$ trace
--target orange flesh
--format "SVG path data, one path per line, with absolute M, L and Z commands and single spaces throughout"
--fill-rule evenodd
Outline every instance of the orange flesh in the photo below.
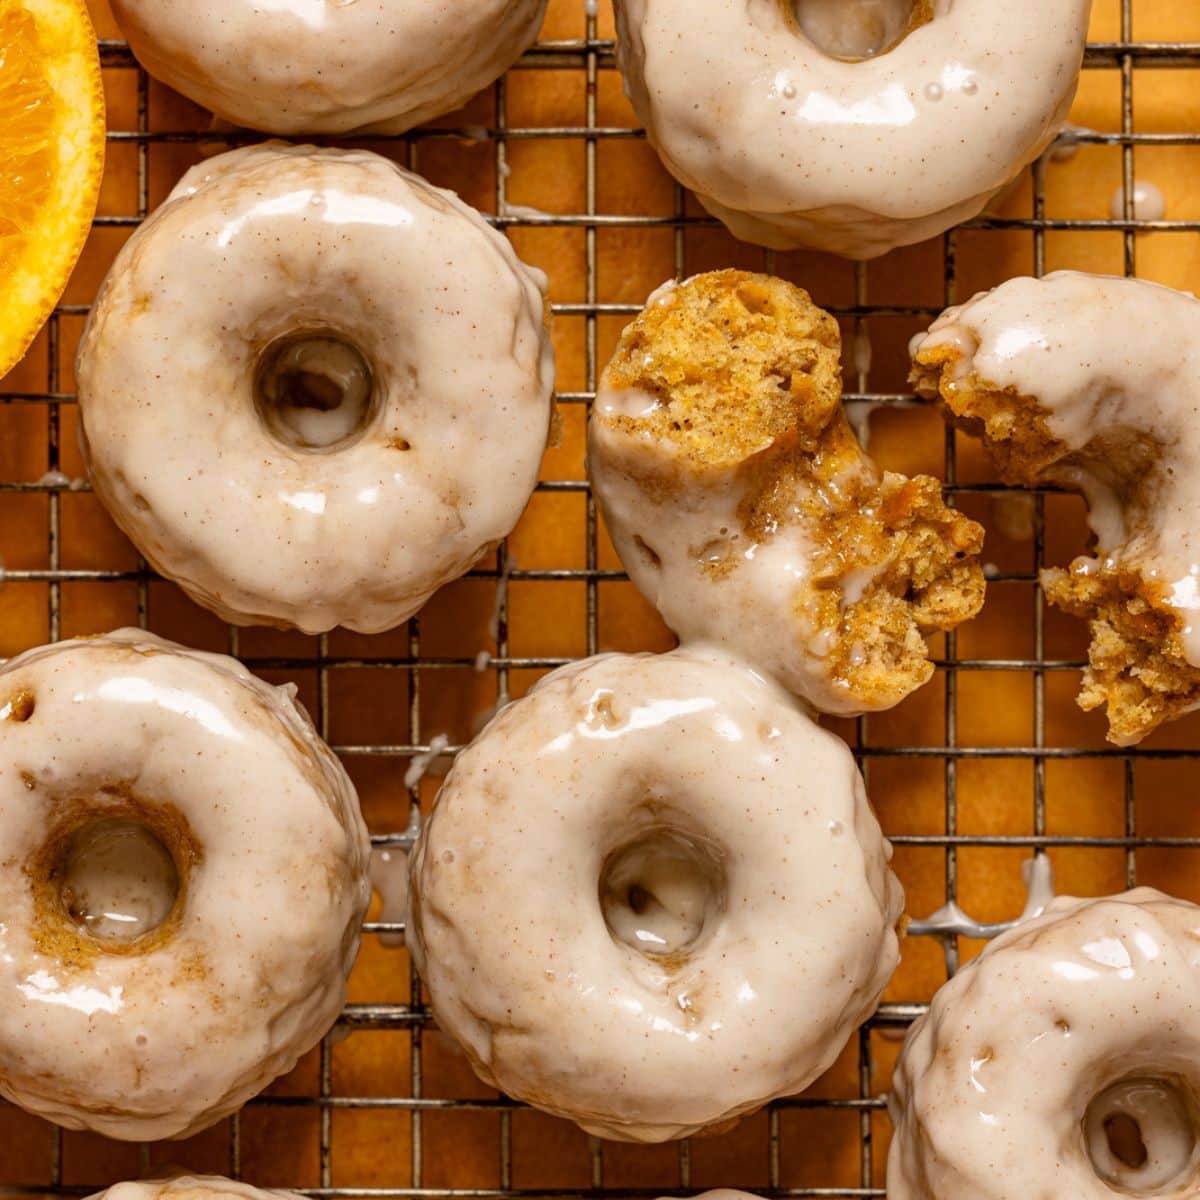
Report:
M 38 29 L 31 14 L 18 8 L 0 12 L 0 111 L 6 115 L 0 142 L 0 274 L 9 275 L 35 231 L 39 212 L 43 210 L 53 190 L 54 141 L 58 124 L 59 103 L 41 69 Z
M 103 92 L 97 43 L 83 0 L 6 0 L 0 7 L 0 236 L 0 377 L 16 364 L 59 299 L 89 233 L 103 171 L 105 136 Z

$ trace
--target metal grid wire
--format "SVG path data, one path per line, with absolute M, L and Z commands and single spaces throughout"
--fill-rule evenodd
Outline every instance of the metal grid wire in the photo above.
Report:
M 924 757 L 944 763 L 944 827 L 940 833 L 893 836 L 896 845 L 941 849 L 947 900 L 958 896 L 958 852 L 965 847 L 1090 847 L 1123 850 L 1126 882 L 1135 883 L 1139 847 L 1200 847 L 1200 837 L 1139 837 L 1135 820 L 1134 765 L 1139 758 L 1200 758 L 1200 750 L 1107 750 L 1046 744 L 1046 681 L 1049 673 L 1077 671 L 1081 663 L 1046 658 L 1044 601 L 1036 585 L 1046 543 L 1046 492 L 1034 499 L 1033 571 L 996 575 L 998 582 L 1023 582 L 1035 590 L 1031 657 L 961 659 L 952 633 L 937 664 L 946 684 L 943 745 L 872 745 L 865 720 L 859 722 L 856 752 L 868 774 L 874 759 Z M 563 1194 L 513 1187 L 513 1113 L 522 1106 L 505 1099 L 446 1098 L 426 1095 L 422 1046 L 431 1018 L 414 972 L 407 1003 L 359 1003 L 346 1007 L 339 1030 L 386 1030 L 411 1039 L 409 1096 L 335 1095 L 332 1066 L 334 1036 L 321 1045 L 316 1094 L 260 1096 L 251 1106 L 315 1108 L 319 1121 L 318 1186 L 304 1189 L 314 1196 L 467 1197 L 483 1200 Z M 522 127 L 508 124 L 506 80 L 495 85 L 495 122 L 488 128 L 419 130 L 401 139 L 409 165 L 419 170 L 422 143 L 431 138 L 486 137 L 495 151 L 497 227 L 575 227 L 583 230 L 587 288 L 582 302 L 555 304 L 556 315 L 583 318 L 586 386 L 557 396 L 561 405 L 588 405 L 597 381 L 597 321 L 606 316 L 632 316 L 638 306 L 598 300 L 597 232 L 608 227 L 665 227 L 673 230 L 676 273 L 685 270 L 685 230 L 716 223 L 686 212 L 683 191 L 676 186 L 673 216 L 612 215 L 597 213 L 597 150 L 605 140 L 643 137 L 641 131 L 597 123 L 599 74 L 615 69 L 613 43 L 597 37 L 597 16 L 589 10 L 584 39 L 539 43 L 515 69 L 582 72 L 587 82 L 584 125 Z M 779 1196 L 883 1197 L 872 1146 L 883 1101 L 877 1094 L 871 1032 L 905 1027 L 924 1007 L 914 1003 L 885 1004 L 858 1036 L 858 1095 L 843 1099 L 791 1098 L 769 1106 L 767 1127 L 767 1192 Z M 1044 160 L 1033 167 L 1033 216 L 1019 219 L 980 218 L 968 228 L 1031 232 L 1034 273 L 1043 273 L 1047 232 L 1104 230 L 1122 233 L 1125 273 L 1135 274 L 1138 232 L 1200 232 L 1197 220 L 1136 221 L 1132 206 L 1136 146 L 1200 146 L 1200 132 L 1137 132 L 1134 127 L 1134 69 L 1200 67 L 1200 43 L 1134 42 L 1131 0 L 1121 0 L 1121 40 L 1088 45 L 1086 69 L 1121 72 L 1121 131 L 1074 135 L 1081 144 L 1120 147 L 1126 200 L 1121 219 L 1051 219 L 1046 216 Z M 47 568 L 8 570 L 6 582 L 46 584 L 50 640 L 60 637 L 62 588 L 65 584 L 122 581 L 136 584 L 138 621 L 148 625 L 152 575 L 142 562 L 133 570 L 63 568 L 60 551 L 62 494 L 80 488 L 60 477 L 62 409 L 75 401 L 60 382 L 60 320 L 86 315 L 86 306 L 63 304 L 48 323 L 48 366 L 44 391 L 0 393 L 0 422 L 7 406 L 45 406 L 49 474 L 38 483 L 0 481 L 0 493 L 30 492 L 48 495 Z M 420 618 L 409 624 L 406 652 L 396 656 L 335 656 L 326 637 L 317 640 L 315 657 L 246 659 L 257 670 L 314 673 L 317 681 L 316 725 L 330 736 L 330 679 L 335 672 L 365 669 L 403 671 L 408 687 L 410 741 L 402 743 L 336 744 L 343 757 L 378 756 L 402 760 L 431 750 L 422 718 L 423 683 L 431 672 L 472 667 L 472 658 L 423 654 Z M 500 591 L 497 649 L 489 664 L 499 697 L 508 694 L 511 671 L 556 668 L 568 659 L 510 654 L 506 581 L 581 581 L 586 587 L 584 646 L 590 655 L 598 650 L 598 585 L 626 577 L 599 567 L 597 513 L 585 481 L 544 481 L 538 489 L 586 495 L 584 568 L 521 570 L 501 547 L 495 568 L 473 571 L 471 577 L 495 581 Z M 333 1186 L 334 1115 L 339 1109 L 396 1109 L 411 1114 L 410 1186 L 368 1188 Z M 1045 773 L 1048 760 L 1108 756 L 1123 764 L 1125 785 L 1124 832 L 1117 835 L 1047 833 Z M 854 1187 L 783 1187 L 781 1180 L 781 1115 L 791 1109 L 839 1110 L 857 1116 L 860 1180 Z M 498 1188 L 427 1186 L 421 1123 L 427 1114 L 446 1110 L 485 1111 L 499 1114 Z M 578 139 L 584 147 L 584 211 L 560 215 L 512 214 L 507 202 L 509 146 L 520 139 Z M 1030 746 L 960 746 L 956 718 L 959 675 L 976 671 L 1025 672 L 1033 681 L 1033 738 Z M 957 779 L 961 762 L 985 758 L 1028 761 L 1034 774 L 1031 834 L 960 834 Z M 101 45 L 105 68 L 137 72 L 136 129 L 111 129 L 108 143 L 137 147 L 137 213 L 97 217 L 96 226 L 137 226 L 150 209 L 149 154 L 153 144 L 257 140 L 242 134 L 151 130 L 148 81 L 122 42 L 106 41 Z M 872 306 L 867 299 L 868 268 L 857 266 L 854 303 L 832 310 L 859 332 L 875 317 L 933 318 L 941 307 Z M 50 1187 L 0 1182 L 0 1196 L 88 1191 L 63 1181 L 63 1132 L 54 1131 Z M 648 1189 L 606 1186 L 606 1147 L 596 1139 L 590 1141 L 591 1195 L 645 1195 Z M 1005 491 L 1000 486 L 959 484 L 954 434 L 945 438 L 945 479 L 949 496 Z M 944 302 L 960 299 L 956 276 L 956 230 L 944 236 Z M 421 815 L 417 788 L 412 789 L 410 827 L 372 837 L 376 846 L 408 846 Z M 907 394 L 870 392 L 862 379 L 848 404 L 901 405 L 914 402 Z M 241 1118 L 230 1121 L 226 1172 L 242 1175 Z M 678 1146 L 678 1191 L 692 1189 L 692 1148 L 686 1141 Z M 368 923 L 368 934 L 403 932 L 403 924 Z M 946 943 L 947 971 L 957 966 L 957 944 Z M 239 633 L 229 629 L 229 651 L 239 652 Z M 142 1165 L 150 1163 L 149 1148 L 140 1148 Z M 762 265 L 771 270 L 774 257 L 766 251 Z

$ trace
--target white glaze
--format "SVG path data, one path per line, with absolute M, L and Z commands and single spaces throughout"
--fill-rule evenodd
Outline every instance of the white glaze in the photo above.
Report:
M 22 654 L 0 670 L 0 761 L 0 1075 L 0 1094 L 59 1124 L 133 1141 L 187 1136 L 221 1119 L 290 1067 L 331 1027 L 340 1011 L 369 894 L 367 838 L 352 783 L 287 690 L 268 687 L 230 658 L 191 652 L 138 630 L 125 630 L 102 638 L 61 643 Z M 133 953 L 71 956 L 37 934 L 45 913 L 25 871 L 63 816 L 83 803 L 88 821 L 119 815 L 123 795 L 149 806 L 172 806 L 185 819 L 201 855 L 191 866 L 178 925 Z M 31 696 L 36 705 L 26 720 L 14 719 L 13 696 Z
M 290 625 L 314 634 L 341 624 L 367 634 L 404 622 L 443 584 L 457 577 L 514 527 L 534 487 L 550 428 L 553 357 L 544 320 L 544 275 L 521 264 L 506 241 L 460 200 L 374 154 L 270 145 L 226 154 L 190 171 L 167 202 L 126 243 L 93 308 L 76 368 L 85 442 L 96 492 L 152 565 L 228 621 Z M 332 327 L 358 346 L 372 364 L 379 401 L 373 419 L 356 441 L 323 453 L 293 447 L 268 432 L 254 401 L 256 363 L 263 347 L 297 328 Z
M 1166 199 L 1160 188 L 1151 182 L 1135 179 L 1132 196 L 1132 215 L 1136 221 L 1162 221 L 1166 214 Z M 1126 194 L 1124 186 L 1116 188 L 1110 199 L 1108 212 L 1114 220 L 1124 220 Z
M 181 1175 L 170 1179 L 121 1182 L 91 1196 L 87 1200 L 300 1200 L 296 1193 L 278 1190 L 266 1190 L 223 1177 Z
M 447 4 L 442 0 L 230 0 L 113 0 L 112 10 L 139 61 L 153 75 L 231 123 L 280 134 L 339 133 L 367 128 L 398 133 L 456 108 L 500 76 L 538 36 L 547 0 L 473 0 L 468 4 Z
M 409 790 L 419 787 L 421 780 L 428 774 L 432 773 L 436 763 L 446 752 L 450 744 L 449 736 L 443 732 L 431 738 L 428 749 L 415 754 L 412 758 L 404 776 L 404 787 Z
M 378 921 L 387 924 L 407 923 L 409 913 L 408 852 L 398 845 L 372 849 L 370 871 L 372 886 L 380 896 L 381 904 Z M 378 934 L 379 943 L 386 948 L 399 948 L 405 945 L 405 934 L 401 932 L 385 931 Z
M 1067 121 L 1062 125 L 1057 139 L 1050 150 L 1049 161 L 1056 164 L 1064 164 L 1073 160 L 1077 155 L 1083 143 L 1081 138 L 1098 133 L 1094 129 Z
M 1090 0 L 935 0 L 935 18 L 881 56 L 857 63 L 828 57 L 803 35 L 782 0 L 616 0 L 620 60 L 631 101 L 668 169 L 740 238 L 782 250 L 807 245 L 862 259 L 933 236 L 976 214 L 1051 143 L 1071 108 L 1084 48 Z
M 461 1043 L 482 1078 L 514 1096 L 575 1120 L 592 1133 L 625 1140 L 658 1141 L 692 1134 L 804 1088 L 832 1062 L 855 1027 L 871 1012 L 897 961 L 896 924 L 903 898 L 888 864 L 890 850 L 867 803 L 862 780 L 844 743 L 814 725 L 777 686 L 713 650 L 691 647 L 662 655 L 604 656 L 561 668 L 501 712 L 456 762 L 413 852 L 409 947 L 424 977 L 440 1027 Z M 663 830 L 704 843 L 724 874 L 723 898 L 688 948 L 667 959 L 636 949 L 609 930 L 599 895 L 610 855 Z M 662 905 L 694 929 L 698 912 L 693 881 Z
M 1085 1116 L 1092 1099 L 1120 1080 L 1142 1078 L 1179 1080 L 1195 1096 L 1200 1094 L 1200 908 L 1145 888 L 1116 897 L 1087 901 L 1059 898 L 1044 915 L 996 939 L 937 993 L 928 1014 L 913 1025 L 896 1068 L 891 1108 L 896 1130 L 890 1150 L 887 1186 L 889 1200 L 1028 1200 L 1032 1197 L 1071 1197 L 1075 1200 L 1104 1200 L 1139 1190 L 1134 1185 L 1115 1192 L 1098 1177 L 1086 1152 Z M 1179 1143 L 1166 1105 L 1151 1102 L 1140 1109 L 1147 1121 L 1142 1131 L 1151 1159 L 1144 1174 L 1126 1173 L 1127 1185 L 1150 1181 L 1170 1163 L 1180 1164 Z M 1195 1195 L 1194 1160 L 1190 1185 L 1141 1193 L 1177 1197 Z M 1121 1109 L 1121 1098 L 1107 1097 L 1101 1108 Z
M 52 470 L 44 473 L 34 484 L 38 487 L 56 491 L 67 490 L 75 492 L 84 490 L 87 486 L 87 479 L 78 477 L 73 478 L 58 470 Z
M 956 902 L 950 901 L 926 918 L 911 920 L 905 928 L 909 936 L 930 936 L 943 938 L 964 937 L 975 939 L 991 939 L 1019 925 L 1041 916 L 1055 899 L 1053 868 L 1049 856 L 1038 854 L 1022 863 L 1022 877 L 1026 892 L 1026 901 L 1021 913 L 1014 920 L 998 923 L 982 923 L 969 916 Z
M 1083 490 L 1100 557 L 1163 584 L 1164 601 L 1177 612 L 1188 662 L 1200 667 L 1200 492 L 1200 434 L 1195 419 L 1200 396 L 1200 304 L 1194 296 L 1140 280 L 1059 271 L 1040 280 L 1019 277 L 946 312 L 911 346 L 914 359 L 953 348 L 956 376 L 1034 399 L 1052 435 L 1062 441 L 1070 460 L 1043 473 L 1046 480 Z M 1140 462 L 1130 478 L 1110 452 L 1113 444 L 1144 439 L 1156 449 L 1148 472 Z

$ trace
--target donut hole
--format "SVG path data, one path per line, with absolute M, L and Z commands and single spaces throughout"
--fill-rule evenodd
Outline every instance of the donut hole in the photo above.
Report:
M 1149 1156 L 1144 1142 L 1140 1125 L 1136 1118 L 1127 1113 L 1118 1112 L 1104 1118 L 1103 1127 L 1109 1150 L 1115 1159 L 1124 1166 L 1137 1170 L 1145 1166 Z
M 801 33 L 819 50 L 830 57 L 852 62 L 875 58 L 895 48 L 914 30 L 933 19 L 933 0 L 790 0 L 791 11 Z
M 1093 1098 L 1084 1114 L 1083 1129 L 1089 1158 L 1097 1177 L 1116 1192 L 1137 1196 L 1176 1195 L 1177 1190 L 1195 1179 L 1200 1159 L 1197 1104 L 1189 1085 L 1175 1077 L 1140 1076 L 1127 1078 L 1110 1085 Z
M 83 966 L 99 953 L 138 954 L 154 949 L 168 939 L 182 918 L 193 867 L 203 856 L 184 815 L 172 804 L 149 802 L 135 795 L 126 785 L 103 786 L 93 798 L 54 803 L 54 816 L 47 839 L 25 867 L 33 893 L 34 913 L 33 935 L 38 951 L 69 966 Z
M 325 452 L 341 449 L 358 439 L 371 422 L 378 408 L 373 372 L 367 358 L 358 346 L 334 330 L 292 332 L 269 343 L 259 356 L 254 383 L 255 399 L 260 418 L 270 434 L 289 448 L 312 452 Z
M 660 959 L 688 954 L 710 935 L 726 901 L 726 882 L 722 855 L 718 847 L 704 838 L 672 827 L 657 825 L 646 828 L 608 855 L 601 871 L 599 885 L 600 903 L 606 925 L 614 941 L 647 956 Z
M 60 902 L 69 919 L 82 931 L 101 942 L 132 943 L 162 927 L 174 908 L 180 893 L 179 873 L 169 851 L 153 830 L 132 820 L 101 819 L 84 826 L 71 836 L 65 848 L 60 881 Z

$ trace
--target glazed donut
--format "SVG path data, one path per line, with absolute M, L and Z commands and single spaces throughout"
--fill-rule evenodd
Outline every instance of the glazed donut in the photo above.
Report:
M 297 1194 L 292 1192 L 260 1189 L 247 1184 L 222 1177 L 206 1176 L 181 1176 L 167 1180 L 117 1183 L 104 1191 L 91 1196 L 88 1200 L 226 1200 L 295 1200 Z M 692 1200 L 761 1200 L 757 1196 L 741 1191 L 723 1188 L 710 1190 L 695 1196 Z M 662 1196 L 659 1200 L 672 1200 Z
M 691 1200 L 762 1200 L 757 1195 L 736 1189 L 718 1188 L 706 1191 L 695 1196 Z M 660 1197 L 659 1200 L 672 1200 L 668 1197 Z
M 0 668 L 0 990 L 0 1095 L 67 1128 L 135 1141 L 188 1136 L 217 1122 L 287 1070 L 329 1030 L 340 1012 L 369 896 L 369 845 L 353 785 L 294 700 L 294 689 L 270 688 L 230 658 L 190 651 L 137 629 L 28 651 Z
M 631 579 L 681 639 L 715 641 L 777 677 L 788 689 L 821 712 L 852 714 L 891 708 L 934 673 L 923 633 L 950 628 L 975 615 L 984 602 L 980 526 L 944 505 L 938 481 L 879 472 L 858 444 L 841 407 L 840 335 L 836 321 L 789 282 L 739 271 L 721 271 L 660 289 L 625 332 L 603 375 L 589 430 L 589 470 L 609 531 Z
M 330 134 L 361 130 L 401 132 L 454 109 L 501 76 L 536 39 L 548 0 L 474 0 L 469 4 L 448 5 L 442 0 L 340 0 L 212 0 L 199 6 L 190 0 L 112 0 L 112 11 L 139 62 L 153 76 L 232 124 L 279 134 Z
M 340 624 L 365 634 L 402 624 L 442 585 L 457 578 L 513 529 L 533 491 L 552 422 L 553 357 L 545 321 L 544 275 L 522 265 L 506 241 L 460 200 L 372 153 L 273 146 L 234 151 L 195 168 L 122 249 L 96 300 L 81 344 L 77 368 L 84 446 L 96 492 L 144 557 L 197 601 L 230 622 L 274 624 L 318 634 Z
M 260 1189 L 242 1182 L 215 1176 L 190 1176 L 184 1175 L 168 1179 L 120 1182 L 92 1196 L 87 1200 L 300 1200 L 296 1192 Z
M 1086 39 L 1090 0 L 848 0 L 616 0 L 620 63 L 631 102 L 668 170 L 740 239 L 784 250 L 806 245 L 862 260 L 931 237 L 975 215 L 1049 145 L 1066 119 L 1075 92 Z
M 893 1077 L 891 1108 L 895 1131 L 888 1160 L 887 1200 L 1026 1200 L 1043 1197 L 1101 1200 L 1122 1196 L 1194 1197 L 1200 1184 L 1200 971 L 1196 951 L 1200 930 L 1200 908 L 1146 888 L 1097 900 L 1056 899 L 1045 915 L 1003 934 L 945 984 L 909 1033 Z
M 484 1081 L 603 1137 L 651 1143 L 721 1128 L 776 1097 L 802 1090 L 827 1068 L 876 1004 L 898 961 L 896 926 L 904 897 L 888 863 L 891 852 L 867 803 L 862 780 L 844 743 L 814 724 L 785 693 L 741 664 L 705 648 L 686 648 L 663 655 L 607 655 L 562 667 L 500 713 L 454 764 L 411 858 L 409 943 L 441 1029 L 457 1040 Z
M 1092 642 L 1079 703 L 1088 710 L 1107 705 L 1110 740 L 1121 746 L 1135 743 L 1163 722 L 1200 707 L 1200 560 L 1200 436 L 1195 411 L 1200 398 L 1200 303 L 1192 296 L 1138 280 L 1059 272 L 1042 279 L 1016 278 L 945 313 L 913 345 L 913 380 L 919 394 L 942 399 L 955 421 L 982 436 L 1004 480 L 1027 486 L 1047 483 L 1082 490 L 1088 502 L 1096 556 L 1080 558 L 1068 570 L 1045 571 L 1042 584 L 1051 603 L 1090 621 Z

